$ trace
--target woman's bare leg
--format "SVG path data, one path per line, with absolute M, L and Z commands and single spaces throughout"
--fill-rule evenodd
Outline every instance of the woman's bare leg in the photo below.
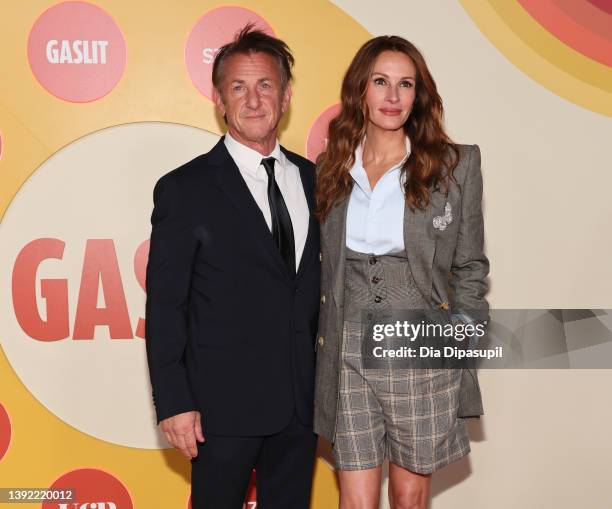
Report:
M 340 487 L 340 502 L 339 509 L 378 509 L 379 505 L 381 481 L 381 466 L 364 470 L 353 471 L 345 470 L 338 470 L 338 475 Z
M 431 474 L 424 475 L 416 473 L 389 462 L 389 500 L 392 509 L 425 509 L 429 506 Z

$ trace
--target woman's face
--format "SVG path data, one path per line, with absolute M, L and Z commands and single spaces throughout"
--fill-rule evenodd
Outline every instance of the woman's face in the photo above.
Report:
M 367 108 L 369 120 L 368 128 L 375 127 L 386 130 L 396 130 L 401 128 L 407 120 L 412 108 L 415 97 L 416 71 L 412 61 L 405 53 L 393 51 L 384 51 L 376 59 L 366 90 L 365 101 Z

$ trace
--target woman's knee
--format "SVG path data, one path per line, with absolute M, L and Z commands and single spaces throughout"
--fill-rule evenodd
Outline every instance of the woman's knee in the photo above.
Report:
M 391 463 L 390 467 L 389 490 L 389 498 L 392 509 L 426 509 L 429 501 L 429 491 L 431 475 L 419 474 L 408 470 Z
M 406 490 L 402 490 L 398 493 L 390 494 L 391 509 L 426 509 L 427 507 L 428 499 L 425 491 L 416 487 L 415 489 Z

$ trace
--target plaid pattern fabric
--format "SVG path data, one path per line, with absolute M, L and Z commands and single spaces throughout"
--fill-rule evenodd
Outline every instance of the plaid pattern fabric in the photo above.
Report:
M 431 369 L 427 370 L 365 369 L 361 367 L 361 345 L 362 327 L 360 323 L 344 321 L 343 334 L 343 359 L 340 381 L 336 434 L 333 451 L 337 469 L 346 470 L 359 470 L 378 467 L 386 457 L 395 464 L 417 473 L 428 474 L 470 453 L 470 445 L 464 420 L 457 417 L 461 376 L 461 370 Z
M 366 309 L 383 315 L 392 311 L 393 308 L 423 310 L 430 308 L 422 296 L 416 285 L 405 253 L 395 253 L 374 257 L 370 255 L 354 251 L 347 247 L 346 251 L 347 255 L 345 273 L 345 299 L 344 317 L 346 321 L 360 321 L 362 311 Z M 374 258 L 376 263 L 369 263 Z

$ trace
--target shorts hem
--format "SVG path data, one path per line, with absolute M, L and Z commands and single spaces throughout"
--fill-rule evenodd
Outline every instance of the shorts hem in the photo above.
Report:
M 461 459 L 466 456 L 471 452 L 471 448 L 469 446 L 468 448 L 453 455 L 447 459 L 441 460 L 434 464 L 434 465 L 427 468 L 420 467 L 414 464 L 408 464 L 395 461 L 389 457 L 389 462 L 401 467 L 412 472 L 424 475 L 431 474 Z
M 358 465 L 351 465 L 347 466 L 347 465 L 340 466 L 335 462 L 335 469 L 343 471 L 358 471 L 371 469 L 379 467 L 383 465 L 384 460 L 380 460 L 382 461 L 369 463 Z

